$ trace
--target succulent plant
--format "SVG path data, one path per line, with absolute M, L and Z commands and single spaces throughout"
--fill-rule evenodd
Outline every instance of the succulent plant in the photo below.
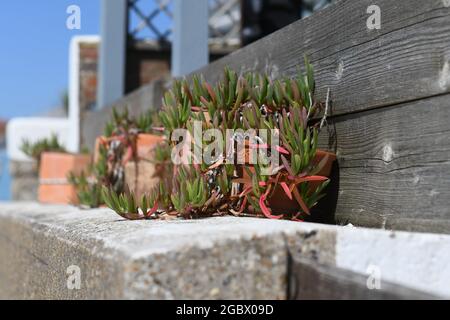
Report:
M 123 111 L 119 111 L 113 107 L 111 120 L 106 123 L 104 131 L 104 136 L 108 138 L 114 136 L 129 134 L 134 133 L 134 134 L 141 133 L 151 133 L 154 129 L 153 125 L 154 125 L 157 113 L 152 110 L 148 110 L 142 113 L 136 117 L 131 117 L 128 107 L 125 107 Z
M 63 152 L 63 153 L 67 152 L 64 146 L 60 143 L 56 134 L 52 134 L 50 138 L 45 138 L 37 141 L 33 143 L 28 140 L 23 140 L 21 148 L 20 148 L 23 153 L 32 158 L 39 164 L 42 153 L 47 152 Z
M 99 145 L 99 155 L 96 163 L 90 165 L 89 169 L 85 172 L 81 172 L 81 174 L 75 175 L 73 172 L 69 173 L 68 179 L 69 183 L 75 187 L 80 205 L 87 208 L 96 208 L 104 204 L 103 198 L 101 194 L 101 190 L 102 186 L 112 186 L 116 185 L 114 176 L 108 171 L 107 154 L 107 150 L 104 145 Z
M 151 219 L 158 209 L 158 192 L 153 192 L 148 195 L 143 195 L 141 199 L 137 199 L 126 186 L 124 193 L 118 193 L 112 189 L 104 186 L 102 188 L 102 195 L 105 203 L 120 216 L 129 220 L 136 220 Z
M 185 81 L 181 82 L 177 80 L 174 80 L 173 89 L 165 93 L 163 100 L 163 110 L 159 114 L 159 118 L 166 131 L 170 134 L 175 129 L 185 128 L 186 123 L 189 119 L 191 115 L 192 102 L 191 101 L 192 97 L 190 93 L 185 84 Z
M 201 175 L 199 171 L 191 168 L 187 168 L 181 165 L 178 169 L 178 173 L 175 182 L 173 192 L 171 196 L 173 207 L 181 216 L 189 217 L 203 209 L 204 206 L 209 197 L 209 189 L 205 177 Z
M 131 117 L 127 107 L 122 111 L 113 108 L 111 120 L 105 126 L 104 135 L 98 148 L 98 158 L 95 164 L 92 165 L 88 171 L 78 175 L 70 174 L 69 181 L 76 189 L 81 206 L 93 208 L 104 204 L 103 198 L 101 190 L 104 185 L 118 193 L 123 193 L 125 189 L 124 170 L 124 166 L 126 162 L 135 158 L 136 152 L 136 138 L 138 133 L 148 133 L 153 131 L 154 118 L 156 114 L 152 111 L 148 111 L 137 117 Z
M 136 146 L 138 134 L 153 132 L 155 128 L 153 126 L 156 120 L 156 113 L 152 111 L 148 111 L 143 113 L 137 117 L 132 117 L 126 107 L 122 112 L 113 109 L 111 121 L 106 124 L 105 129 L 105 138 L 102 143 L 106 153 L 106 164 L 100 164 L 104 167 L 100 169 L 104 172 L 98 172 L 99 180 L 106 180 L 104 184 L 108 186 L 112 185 L 117 193 L 124 191 L 124 166 L 131 160 L 137 161 L 137 153 Z
M 114 135 L 117 135 L 122 134 L 130 128 L 132 120 L 130 117 L 128 107 L 126 107 L 123 111 L 119 111 L 114 107 L 112 110 L 112 115 L 111 119 L 105 126 L 105 135 L 106 137 L 110 137 Z
M 70 173 L 68 177 L 69 183 L 74 186 L 77 194 L 77 197 L 81 206 L 87 208 L 97 208 L 104 203 L 102 199 L 101 190 L 101 185 L 95 181 L 91 181 L 90 176 L 88 173 L 83 172 L 79 175 L 75 175 L 74 173 Z
M 155 163 L 166 164 L 170 163 L 171 157 L 171 152 L 172 150 L 168 144 L 164 142 L 159 144 L 154 148 L 153 153 L 154 151 L 153 162 Z
M 237 182 L 244 183 L 245 188 L 239 196 L 251 205 L 254 212 L 261 213 L 266 217 L 272 219 L 276 219 L 287 218 L 295 220 L 303 219 L 310 214 L 310 210 L 324 195 L 323 191 L 329 183 L 328 177 L 310 175 L 298 176 L 292 176 L 285 172 L 280 171 L 274 176 L 261 175 L 263 165 L 256 164 L 252 172 L 248 171 L 246 176 L 251 177 L 247 182 L 237 178 Z M 288 198 L 297 202 L 300 208 L 295 215 L 288 215 L 283 212 L 279 213 L 273 213 L 270 207 L 267 203 L 275 192 L 276 188 L 281 188 L 286 194 Z M 318 186 L 312 191 L 309 182 L 319 182 Z
M 245 204 L 249 204 L 254 211 L 263 213 L 266 217 L 275 219 L 284 218 L 298 219 L 310 214 L 310 210 L 324 194 L 323 191 L 329 182 L 328 178 L 316 175 L 325 164 L 328 159 L 324 158 L 318 164 L 314 163 L 318 142 L 318 134 L 324 122 L 326 115 L 326 110 L 319 125 L 311 124 L 311 120 L 322 110 L 323 105 L 314 101 L 314 92 L 315 88 L 313 68 L 305 57 L 306 76 L 299 73 L 298 78 L 272 81 L 266 76 L 256 75 L 246 77 L 248 85 L 250 83 L 251 100 L 243 103 L 240 111 L 243 127 L 247 129 L 279 129 L 281 144 L 278 148 L 283 166 L 271 176 L 261 175 L 262 164 L 255 164 L 253 172 L 247 172 L 248 180 L 237 179 L 233 181 L 240 181 L 244 187 L 240 195 L 239 204 Z M 276 188 L 282 188 L 288 197 L 297 201 L 301 210 L 294 216 L 274 215 L 267 204 Z M 240 205 L 239 213 L 243 210 L 244 206 Z M 261 146 L 271 144 L 266 141 Z M 311 183 L 314 183 L 315 188 L 311 189 Z
M 136 127 L 139 133 L 148 133 L 153 132 L 154 128 L 154 125 L 156 117 L 156 113 L 150 110 L 143 113 L 137 117 L 135 121 L 136 125 Z
M 304 172 L 310 165 L 316 154 L 318 142 L 318 128 L 308 126 L 308 122 L 306 108 L 290 108 L 289 113 L 283 110 L 283 114 L 279 117 L 278 122 L 280 130 L 280 138 L 285 151 L 281 158 L 286 169 L 290 175 L 295 176 Z M 289 157 L 290 161 L 287 161 L 287 154 Z
M 280 154 L 282 166 L 273 169 L 270 164 L 265 165 L 259 162 L 250 170 L 248 166 L 227 163 L 228 154 L 218 155 L 213 163 L 205 163 L 190 165 L 175 165 L 170 161 L 171 149 L 169 143 L 154 150 L 154 162 L 164 168 L 165 176 L 157 190 L 152 190 L 152 196 L 139 201 L 128 191 L 121 193 L 117 190 L 103 189 L 103 196 L 107 204 L 122 216 L 129 219 L 146 219 L 154 213 L 153 209 L 158 208 L 171 215 L 176 215 L 186 218 L 197 218 L 230 211 L 234 214 L 240 214 L 251 208 L 253 212 L 271 218 L 302 219 L 324 194 L 324 189 L 329 182 L 328 178 L 316 175 L 325 164 L 326 158 L 315 164 L 319 131 L 325 123 L 327 108 L 319 121 L 324 105 L 315 100 L 315 90 L 314 73 L 310 62 L 305 58 L 305 74 L 299 73 L 296 78 L 273 80 L 268 76 L 255 73 L 248 73 L 240 76 L 226 67 L 223 80 L 213 86 L 197 76 L 192 77 L 191 84 L 186 80 L 174 81 L 172 89 L 165 94 L 163 100 L 163 110 L 157 114 L 166 134 L 170 134 L 176 129 L 186 129 L 193 134 L 193 121 L 202 121 L 202 129 L 217 128 L 224 133 L 229 129 L 255 129 L 257 136 L 257 143 L 250 142 L 247 148 L 266 149 L 271 143 L 271 137 L 262 137 L 262 129 L 277 130 L 281 142 L 277 149 Z M 293 215 L 285 215 L 272 212 L 269 205 L 274 192 L 281 188 L 289 199 L 297 201 L 300 209 Z M 116 123 L 121 123 L 126 132 L 133 126 L 123 119 L 129 118 L 127 114 L 116 114 L 115 119 Z M 149 116 L 141 119 L 135 130 L 146 130 L 153 125 Z M 107 132 L 113 135 L 118 133 L 111 125 Z M 247 178 L 236 178 L 239 172 L 246 172 Z M 262 170 L 272 172 L 271 176 L 263 174 Z

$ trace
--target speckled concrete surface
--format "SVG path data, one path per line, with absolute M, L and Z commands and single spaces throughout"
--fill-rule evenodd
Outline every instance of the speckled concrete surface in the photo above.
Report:
M 73 207 L 61 206 L 44 206 L 32 203 L 10 204 L 0 204 L 0 294 L 0 298 L 33 298 L 82 299 L 86 298 L 166 299 L 241 299 L 285 299 L 287 292 L 287 266 L 288 246 L 305 243 L 302 253 L 318 259 L 317 252 L 323 251 L 330 255 L 328 250 L 320 250 L 320 242 L 313 244 L 312 238 L 318 237 L 316 225 L 258 219 L 223 217 L 192 221 L 124 221 L 108 209 L 83 211 Z M 80 267 L 82 281 L 80 290 L 67 290 L 67 268 L 73 265 Z M 318 227 L 325 230 L 333 227 Z
M 223 217 L 191 221 L 182 220 L 164 221 L 125 221 L 108 209 L 101 209 L 84 211 L 71 206 L 46 206 L 33 203 L 0 203 L 0 299 L 41 299 L 285 299 L 287 295 L 288 262 L 291 257 L 307 258 L 316 262 L 364 274 L 378 267 L 384 280 L 445 297 L 450 297 L 450 257 L 450 235 L 399 232 L 247 218 Z M 80 289 L 70 290 L 67 285 L 70 276 L 67 272 L 70 266 L 80 267 Z

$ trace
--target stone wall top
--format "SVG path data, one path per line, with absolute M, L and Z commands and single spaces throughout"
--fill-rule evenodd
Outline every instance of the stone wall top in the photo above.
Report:
M 0 203 L 0 297 L 39 298 L 129 298 L 152 299 L 181 298 L 204 299 L 209 298 L 232 299 L 288 299 L 289 260 L 299 258 L 365 275 L 378 267 L 383 280 L 438 296 L 450 297 L 450 270 L 446 267 L 449 261 L 450 237 L 446 235 L 400 232 L 248 218 L 221 217 L 199 220 L 147 221 L 125 221 L 108 209 L 82 210 L 67 206 L 45 206 L 33 203 Z M 71 266 L 79 266 L 82 276 L 80 290 L 67 290 L 67 269 Z

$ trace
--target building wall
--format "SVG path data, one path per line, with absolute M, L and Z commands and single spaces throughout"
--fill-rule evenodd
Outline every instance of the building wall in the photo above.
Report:
M 80 46 L 80 74 L 79 78 L 80 88 L 80 94 L 79 98 L 80 102 L 80 108 L 82 112 L 88 110 L 94 109 L 96 105 L 97 81 L 98 55 L 98 44 L 88 43 L 82 43 Z
M 127 53 L 125 81 L 125 93 L 127 94 L 139 88 L 156 80 L 170 75 L 170 51 L 157 48 L 149 48 L 131 45 L 129 46 Z
M 80 115 L 95 108 L 96 104 L 97 82 L 98 50 L 98 43 L 92 42 L 80 42 L 79 47 L 79 75 L 78 79 L 79 93 L 78 97 L 80 109 Z M 9 165 L 9 172 L 11 179 L 9 187 L 10 191 L 11 200 L 18 201 L 29 201 L 37 199 L 38 177 L 38 169 L 35 162 L 15 159 L 10 158 Z M 59 132 L 59 139 L 67 146 L 68 131 L 68 119 L 62 119 L 41 118 L 39 119 L 30 118 L 21 120 L 25 122 L 22 127 L 34 132 L 37 140 L 49 135 L 48 131 L 50 127 L 52 132 Z M 1 133 L 2 128 L 0 122 L 0 146 L 1 144 Z M 16 144 L 20 145 L 21 138 Z M 16 119 L 12 121 L 19 122 Z M 58 126 L 59 130 L 55 130 Z
M 3 148 L 5 146 L 5 142 L 6 126 L 6 121 L 0 120 L 0 148 Z

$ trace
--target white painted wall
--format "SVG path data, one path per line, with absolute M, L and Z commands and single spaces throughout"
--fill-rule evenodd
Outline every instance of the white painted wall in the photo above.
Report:
M 357 228 L 339 228 L 337 233 L 336 254 L 336 266 L 363 274 L 368 274 L 368 266 L 379 268 L 381 279 L 387 281 L 445 297 L 450 297 L 450 235 L 445 235 L 388 231 Z
M 79 152 L 80 146 L 80 106 L 79 102 L 80 86 L 79 80 L 80 70 L 80 44 L 85 43 L 90 44 L 94 43 L 96 44 L 100 43 L 100 37 L 95 35 L 89 36 L 76 36 L 72 38 L 70 46 L 69 59 L 69 124 L 70 128 L 67 149 L 72 152 Z
M 71 128 L 69 119 L 65 118 L 14 118 L 8 122 L 6 134 L 7 138 L 7 151 L 9 160 L 24 161 L 31 161 L 20 149 L 24 139 L 28 140 L 31 142 L 35 142 L 40 139 L 49 137 L 53 134 L 57 135 L 61 143 L 67 148 L 70 144 L 70 134 Z

